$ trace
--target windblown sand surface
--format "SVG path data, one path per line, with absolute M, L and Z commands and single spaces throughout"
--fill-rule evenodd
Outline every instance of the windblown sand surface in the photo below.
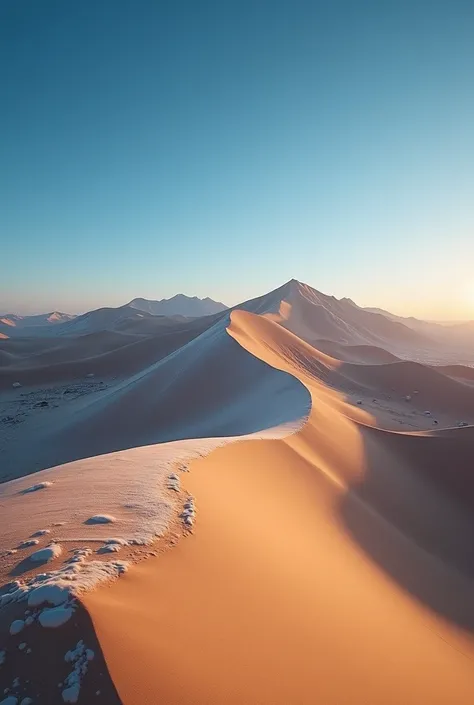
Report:
M 272 322 L 241 312 L 233 314 L 229 332 L 248 351 L 280 369 L 288 370 L 308 386 L 312 396 L 312 411 L 304 430 L 283 440 L 240 443 L 217 450 L 193 464 L 184 486 L 197 498 L 198 518 L 195 533 L 161 558 L 145 563 L 111 586 L 84 596 L 113 679 L 124 705 L 143 703 L 216 703 L 277 704 L 322 702 L 328 704 L 468 703 L 474 696 L 473 657 L 474 598 L 472 588 L 474 523 L 459 490 L 470 490 L 470 461 L 474 447 L 473 429 L 411 434 L 378 430 L 374 416 L 345 402 L 344 396 L 320 382 L 316 361 L 307 345 Z M 435 455 L 429 452 L 430 443 L 436 446 Z
M 62 703 L 62 689 L 50 683 L 65 680 L 64 651 L 81 639 L 98 653 L 81 685 L 79 702 L 137 704 L 336 705 L 465 704 L 473 699 L 474 539 L 472 460 L 474 456 L 474 389 L 472 368 L 454 364 L 434 366 L 405 359 L 422 357 L 425 340 L 404 326 L 293 282 L 228 314 L 174 322 L 108 308 L 79 318 L 80 327 L 92 320 L 93 331 L 76 337 L 6 339 L 0 348 L 0 451 L 1 479 L 18 478 L 0 485 L 0 588 L 15 578 L 0 611 L 0 658 L 4 647 L 7 668 L 0 666 L 0 685 L 19 698 L 33 693 L 39 702 Z M 50 678 L 44 675 L 46 660 L 25 659 L 21 639 L 38 651 L 42 642 L 41 605 L 25 632 L 8 637 L 10 620 L 23 616 L 22 601 L 43 581 L 64 591 L 72 618 L 48 641 Z M 34 553 L 45 548 L 53 553 L 51 562 L 35 564 Z

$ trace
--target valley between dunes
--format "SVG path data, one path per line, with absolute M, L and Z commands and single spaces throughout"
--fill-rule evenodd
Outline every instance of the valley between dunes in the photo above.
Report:
M 161 556 L 142 563 L 117 582 L 84 595 L 83 602 L 90 615 L 114 684 L 124 705 L 148 704 L 249 705 L 333 705 L 466 704 L 474 699 L 474 628 L 472 483 L 473 427 L 413 432 L 383 430 L 383 420 L 355 405 L 333 384 L 335 375 L 344 375 L 342 363 L 314 348 L 267 317 L 233 311 L 228 333 L 249 353 L 300 380 L 311 393 L 311 414 L 302 429 L 284 439 L 245 441 L 216 449 L 207 458 L 194 460 L 182 484 L 194 496 L 198 512 L 194 533 Z M 443 396 L 449 407 L 457 401 Z

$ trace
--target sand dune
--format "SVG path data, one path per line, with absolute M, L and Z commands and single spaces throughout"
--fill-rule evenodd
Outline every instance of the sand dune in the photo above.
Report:
M 471 381 L 474 381 L 474 367 L 468 367 L 461 365 L 446 365 L 444 366 L 439 366 L 438 370 L 443 373 L 449 376 L 459 379 Z
M 472 673 L 474 601 L 469 571 L 474 523 L 456 492 L 440 492 L 440 481 L 454 487 L 449 456 L 452 434 L 462 435 L 464 454 L 474 451 L 473 429 L 417 435 L 378 430 L 371 415 L 347 403 L 342 394 L 330 389 L 302 362 L 308 353 L 306 345 L 271 321 L 240 312 L 233 314 L 229 332 L 245 349 L 281 370 L 290 371 L 312 391 L 311 417 L 301 432 L 284 440 L 237 444 L 216 451 L 207 459 L 193 463 L 185 487 L 196 497 L 199 513 L 195 535 L 155 561 L 151 560 L 116 584 L 85 597 L 114 682 L 125 705 L 147 702 L 187 703 L 314 703 L 316 697 L 325 703 L 466 703 L 474 696 Z M 439 455 L 435 479 L 429 474 L 430 460 L 418 468 L 430 442 L 437 446 L 432 457 Z M 299 347 L 298 365 L 287 352 Z
M 317 340 L 315 345 L 318 349 L 339 360 L 349 362 L 356 362 L 372 364 L 386 364 L 391 362 L 395 362 L 400 359 L 391 353 L 381 348 L 369 345 L 342 345 L 330 340 Z
M 131 568 L 120 580 L 82 595 L 112 679 L 123 704 L 282 705 L 322 702 L 326 705 L 390 705 L 427 703 L 463 705 L 474 697 L 472 661 L 474 654 L 474 531 L 471 460 L 474 452 L 474 426 L 453 429 L 459 419 L 474 423 L 474 393 L 468 368 L 449 364 L 438 368 L 396 358 L 392 349 L 419 350 L 426 341 L 371 313 L 293 281 L 232 311 L 191 322 L 112 313 L 112 326 L 76 337 L 4 340 L 5 363 L 0 374 L 6 385 L 21 371 L 28 395 L 31 384 L 97 375 L 94 390 L 12 428 L 2 451 L 2 470 L 16 476 L 55 465 L 62 465 L 0 486 L 0 505 L 7 527 L 0 547 L 19 545 L 47 522 L 51 537 L 74 550 L 85 544 L 101 562 L 111 560 L 100 552 L 112 534 L 122 540 L 120 555 L 133 563 L 151 552 L 130 542 L 134 538 L 164 533 L 159 556 Z M 29 545 L 25 553 L 0 556 L 1 575 L 35 576 L 27 556 L 38 547 Z M 190 534 L 179 512 L 190 492 L 198 512 Z M 169 489 L 167 477 L 178 468 L 181 490 Z M 114 526 L 89 521 L 93 515 L 111 515 Z M 51 568 L 62 571 L 65 553 L 52 561 Z M 45 491 L 28 492 L 32 483 L 46 482 Z
M 267 428 L 270 415 L 274 426 L 288 420 L 287 408 L 274 402 L 275 398 L 286 399 L 288 408 L 310 406 L 306 389 L 254 357 L 243 353 L 241 347 L 227 335 L 225 320 L 216 324 L 191 340 L 183 340 L 181 335 L 149 339 L 126 346 L 106 355 L 80 361 L 80 372 L 112 373 L 124 370 L 125 362 L 130 366 L 139 364 L 139 371 L 113 383 L 110 387 L 79 399 L 73 406 L 54 409 L 29 428 L 28 445 L 11 442 L 3 453 L 3 471 L 11 478 L 23 474 L 78 459 L 158 442 L 214 436 L 242 435 Z M 64 363 L 60 370 L 68 377 L 72 364 L 77 375 L 79 363 Z M 44 372 L 58 378 L 58 367 L 50 366 Z M 208 397 L 204 410 L 202 400 Z M 12 380 L 11 368 L 6 368 Z M 247 414 L 245 409 L 252 409 L 252 414 Z M 37 367 L 30 374 L 37 374 Z M 26 369 L 23 376 L 28 379 Z
M 416 393 L 416 401 L 428 410 L 437 411 L 443 410 L 456 415 L 472 415 L 474 408 L 474 389 L 447 377 L 434 369 L 415 362 L 403 361 L 382 365 L 357 365 L 345 364 L 342 369 L 342 374 L 360 384 L 366 385 L 374 390 L 396 393 L 401 396 Z

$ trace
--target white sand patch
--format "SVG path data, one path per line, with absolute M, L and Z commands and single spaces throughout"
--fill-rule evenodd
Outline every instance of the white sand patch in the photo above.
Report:
M 67 541 L 81 541 L 85 546 L 100 542 L 104 544 L 110 537 L 110 523 L 84 523 L 96 516 L 114 517 L 113 525 L 121 530 L 114 535 L 123 541 L 123 545 L 149 545 L 165 534 L 170 520 L 181 511 L 173 495 L 167 488 L 168 481 L 175 483 L 181 472 L 194 459 L 205 456 L 216 448 L 231 442 L 251 439 L 284 437 L 296 431 L 304 421 L 303 417 L 299 422 L 287 424 L 246 436 L 185 440 L 136 448 L 78 461 L 37 473 L 38 482 L 32 486 L 30 478 L 21 478 L 0 485 L 0 501 L 2 505 L 2 533 L 0 537 L 0 549 L 6 552 L 37 531 L 39 526 L 44 525 L 46 515 L 53 547 Z M 51 560 L 58 557 L 57 549 L 46 547 L 31 556 L 32 561 Z M 32 487 L 48 487 L 48 493 L 32 491 Z
M 54 559 L 59 557 L 62 553 L 62 549 L 61 545 L 57 544 L 50 544 L 49 546 L 39 550 L 33 553 L 29 557 L 31 561 L 39 563 L 48 562 Z

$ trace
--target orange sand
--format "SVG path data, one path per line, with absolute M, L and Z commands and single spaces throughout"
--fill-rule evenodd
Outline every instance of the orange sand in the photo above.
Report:
M 474 603 L 470 552 L 472 524 L 463 504 L 463 483 L 470 482 L 467 473 L 459 472 L 453 481 L 440 464 L 432 478 L 426 457 L 450 458 L 467 466 L 474 447 L 472 429 L 410 434 L 378 430 L 374 416 L 347 403 L 342 393 L 331 390 L 326 383 L 342 369 L 275 322 L 244 312 L 233 312 L 229 332 L 247 351 L 299 378 L 311 391 L 313 408 L 304 430 L 286 440 L 241 442 L 217 450 L 204 460 L 195 461 L 182 483 L 195 496 L 198 513 L 194 535 L 182 540 L 172 551 L 136 567 L 120 581 L 85 596 L 84 603 L 91 616 L 112 677 L 124 705 L 315 705 L 426 705 L 465 705 L 474 699 Z M 454 459 L 452 434 L 458 432 L 464 456 Z

